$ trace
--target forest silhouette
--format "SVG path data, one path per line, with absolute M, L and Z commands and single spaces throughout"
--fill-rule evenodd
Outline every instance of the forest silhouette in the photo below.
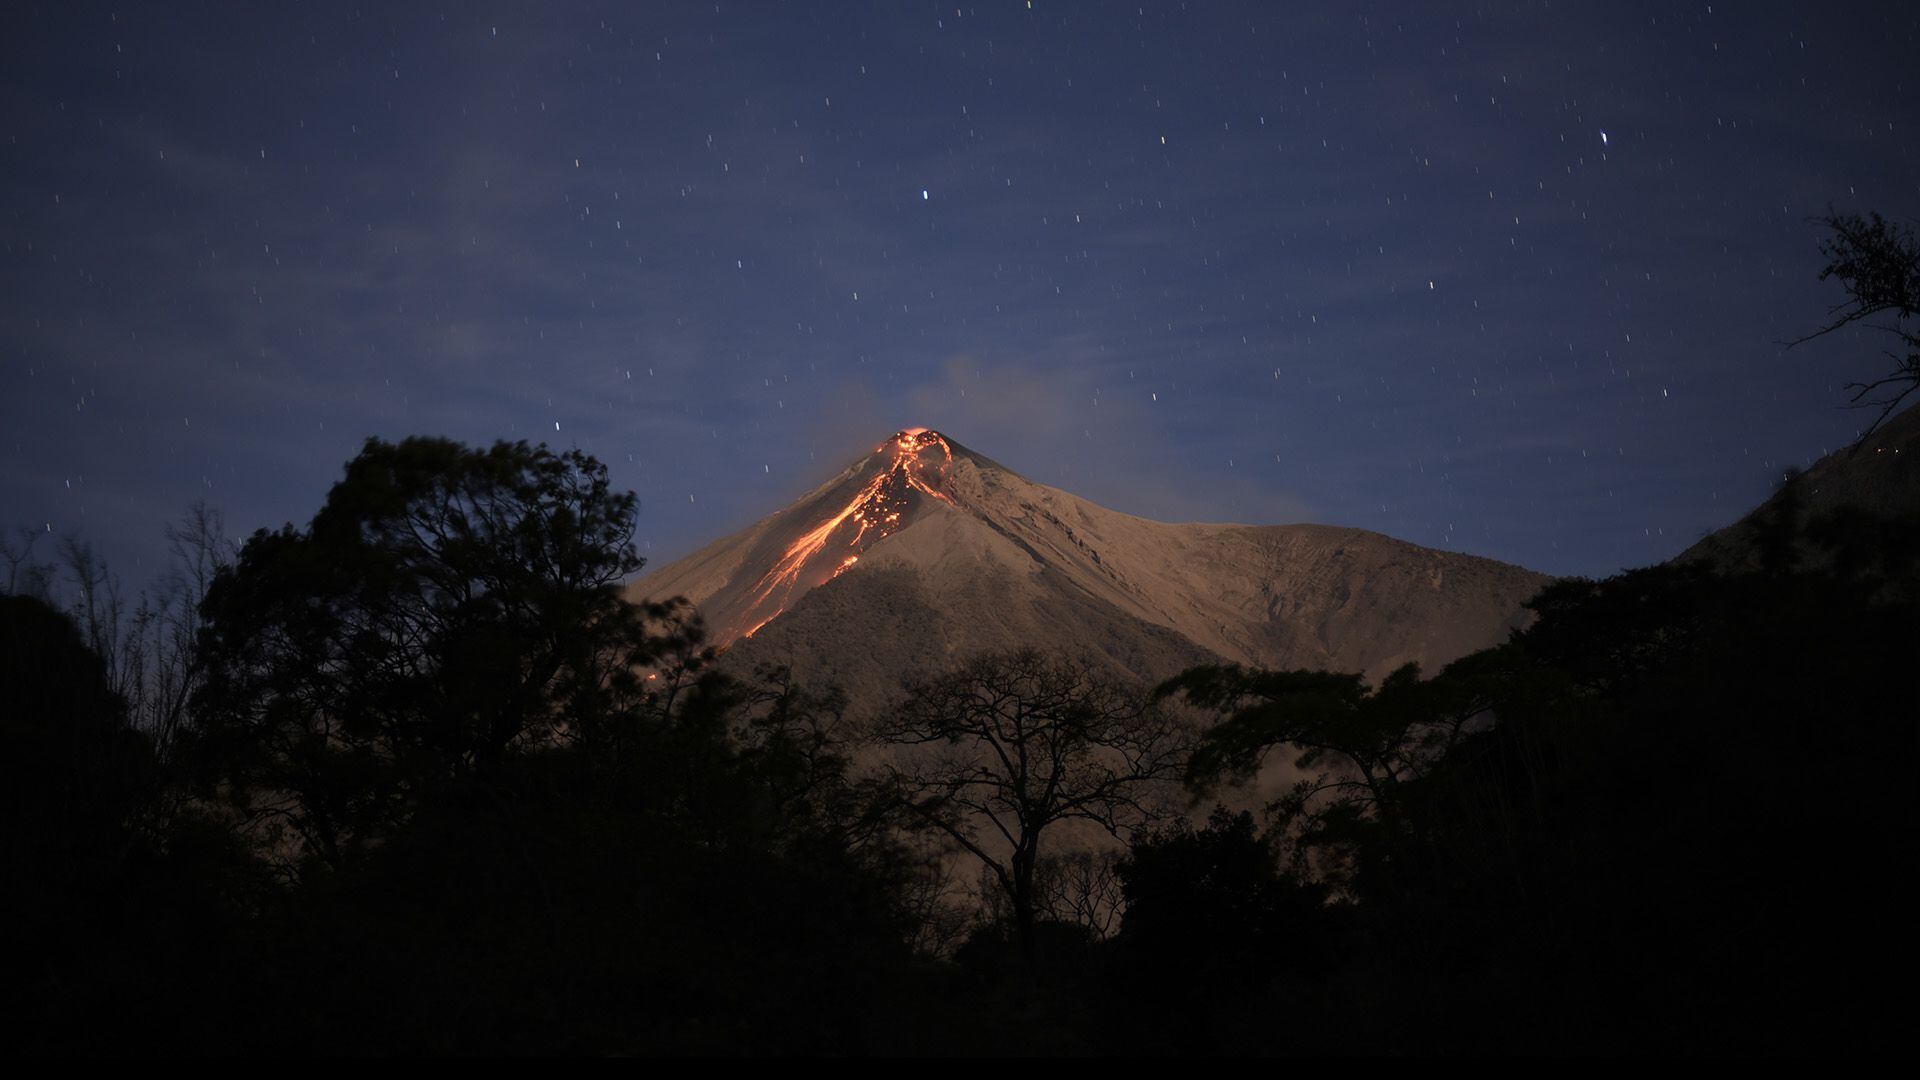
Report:
M 1371 687 L 1351 674 L 1196 668 L 1157 688 L 1111 683 L 1069 657 L 981 656 L 875 710 L 888 720 L 856 729 L 843 694 L 775 672 L 723 674 L 686 606 L 627 602 L 635 505 L 589 456 L 514 443 L 474 450 L 440 439 L 370 440 L 306 529 L 262 530 L 234 548 L 203 509 L 174 533 L 177 574 L 135 606 L 81 543 L 45 563 L 16 548 L 0 613 L 7 1016 L 16 1053 L 1198 1053 L 1817 1052 L 1894 1047 L 1904 1009 L 1906 863 L 1915 843 L 1915 790 L 1898 773 L 1914 747 L 1911 666 L 1920 649 L 1910 544 L 1920 522 L 1851 510 L 1804 521 L 1790 483 L 1763 516 L 1756 570 L 1673 564 L 1548 587 L 1527 630 L 1429 675 L 1407 667 Z M 1301 780 L 1257 813 L 1207 807 L 1276 761 Z M 1079 817 L 1113 840 L 1104 852 L 1041 839 L 1042 830 Z M 954 868 L 969 851 L 987 866 L 981 903 L 955 902 Z

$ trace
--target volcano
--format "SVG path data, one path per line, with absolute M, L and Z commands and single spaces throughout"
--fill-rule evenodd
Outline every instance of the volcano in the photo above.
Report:
M 1195 664 L 1228 661 L 1269 668 L 1309 668 L 1361 672 L 1374 679 L 1411 660 L 1429 671 L 1503 638 L 1525 618 L 1524 603 L 1550 580 L 1547 576 L 1493 560 L 1429 549 L 1363 530 L 1313 525 L 1170 524 L 1119 513 L 1027 479 L 932 429 L 903 429 L 786 509 L 639 579 L 629 589 L 634 599 L 685 596 L 701 613 L 729 668 L 784 664 L 802 681 L 839 683 L 858 701 L 885 699 L 906 679 L 931 674 L 974 652 L 1023 646 L 1096 653 L 1125 675 L 1156 681 Z

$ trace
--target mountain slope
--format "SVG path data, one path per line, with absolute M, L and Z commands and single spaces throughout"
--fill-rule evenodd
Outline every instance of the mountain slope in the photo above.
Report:
M 788 508 L 637 581 L 635 596 L 686 596 L 699 608 L 733 663 L 786 662 L 804 677 L 833 679 L 853 690 L 890 690 L 901 676 L 925 673 L 969 652 L 1026 644 L 1094 649 L 1134 676 L 1157 679 L 1197 662 L 1222 659 L 1266 667 L 1307 667 L 1362 671 L 1375 678 L 1409 660 L 1430 669 L 1499 640 L 1523 617 L 1522 606 L 1549 578 L 1493 560 L 1427 549 L 1362 530 L 1306 525 L 1167 524 L 1115 512 L 1025 478 L 933 431 L 915 429 L 899 433 Z
M 1724 573 L 1750 572 L 1761 568 L 1770 532 L 1786 526 L 1791 532 L 1835 513 L 1857 515 L 1911 532 L 1920 522 L 1920 407 L 1910 407 L 1887 421 L 1865 442 L 1824 456 L 1740 520 L 1702 538 L 1673 560 L 1681 563 L 1702 562 Z M 1825 569 L 1832 555 L 1801 536 L 1793 546 L 1804 567 Z M 1902 596 L 1920 596 L 1920 582 L 1909 574 L 1898 590 Z

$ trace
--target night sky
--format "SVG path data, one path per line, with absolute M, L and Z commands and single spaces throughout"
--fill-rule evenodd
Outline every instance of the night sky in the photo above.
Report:
M 1920 9 L 1909 5 L 1479 5 L 1459 16 L 1428 5 L 1178 4 L 836 3 L 605 6 L 49 4 L 10 13 L 0 47 L 0 523 L 90 538 L 133 585 L 157 570 L 164 524 L 198 498 L 224 510 L 232 532 L 308 519 L 367 435 L 541 440 L 594 453 L 641 499 L 641 554 L 665 561 L 781 507 L 901 426 L 928 425 L 1028 476 L 1124 511 L 1162 519 L 1341 523 L 1559 573 L 1601 574 L 1666 558 L 1762 499 L 1782 470 L 1847 443 L 1868 421 L 1841 389 L 1886 367 L 1870 335 L 1836 335 L 1787 352 L 1777 343 L 1816 328 L 1841 291 L 1821 281 L 1816 216 L 1832 208 L 1920 215 L 1915 61 Z

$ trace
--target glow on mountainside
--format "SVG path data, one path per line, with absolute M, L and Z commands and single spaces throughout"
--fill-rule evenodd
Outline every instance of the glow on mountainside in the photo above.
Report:
M 816 527 L 793 541 L 768 573 L 756 584 L 744 619 L 756 620 L 741 636 L 750 637 L 784 609 L 784 604 L 828 547 L 835 548 L 833 568 L 805 587 L 821 584 L 850 570 L 867 547 L 901 528 L 915 491 L 953 506 L 953 499 L 936 485 L 943 485 L 954 457 L 951 447 L 939 433 L 925 428 L 910 428 L 899 432 L 875 450 L 877 455 L 891 451 L 891 460 L 843 508 Z M 770 614 L 760 615 L 778 594 L 779 605 Z M 845 526 L 852 529 L 851 536 L 845 536 Z

